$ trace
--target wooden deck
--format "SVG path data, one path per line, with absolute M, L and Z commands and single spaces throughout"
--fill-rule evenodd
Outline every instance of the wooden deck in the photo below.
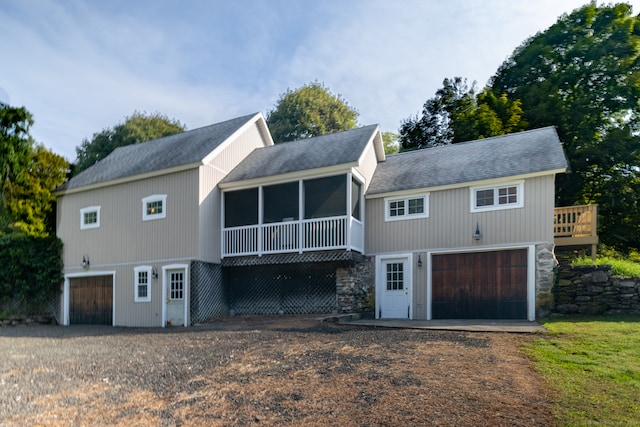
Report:
M 599 239 L 597 232 L 597 204 L 565 207 L 559 207 L 555 208 L 554 223 L 554 242 L 557 247 L 590 247 L 592 257 L 595 257 L 596 249 Z

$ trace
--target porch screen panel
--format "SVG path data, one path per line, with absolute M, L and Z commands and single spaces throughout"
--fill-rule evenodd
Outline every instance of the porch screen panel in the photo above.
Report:
M 351 203 L 351 216 L 358 220 L 361 220 L 361 202 L 360 204 L 361 196 L 361 184 L 353 178 L 352 182 Z
M 270 223 L 281 222 L 285 220 L 299 220 L 299 185 L 297 181 L 296 182 L 267 186 L 263 187 L 263 201 L 264 205 L 263 218 L 263 223 Z
M 347 214 L 346 189 L 347 182 L 346 175 L 340 175 L 331 177 L 314 179 L 304 181 L 304 208 L 305 206 L 304 218 L 308 219 L 338 216 L 343 216 Z
M 225 217 L 225 227 L 233 227 L 258 224 L 258 188 L 253 189 L 234 191 L 224 193 L 225 201 L 224 205 Z

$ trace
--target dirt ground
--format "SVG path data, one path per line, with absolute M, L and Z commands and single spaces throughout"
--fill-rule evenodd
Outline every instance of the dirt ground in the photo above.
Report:
M 71 327 L 43 326 L 0 329 L 0 426 L 91 426 L 98 425 L 145 426 L 299 426 L 386 426 L 409 425 L 453 426 L 551 426 L 550 395 L 518 346 L 532 336 L 520 334 L 434 331 L 358 327 L 321 321 L 312 316 L 227 318 L 194 328 L 138 329 L 80 326 Z

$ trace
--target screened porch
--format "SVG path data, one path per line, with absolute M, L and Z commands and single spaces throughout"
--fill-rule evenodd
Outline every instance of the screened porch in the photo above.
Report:
M 364 227 L 362 221 L 362 184 L 350 174 L 300 180 L 239 190 L 223 192 L 223 224 L 222 257 L 317 251 L 341 249 L 364 252 Z

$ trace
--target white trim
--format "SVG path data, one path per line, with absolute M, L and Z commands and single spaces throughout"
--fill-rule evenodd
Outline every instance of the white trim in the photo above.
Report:
M 146 265 L 144 266 L 139 266 L 134 268 L 134 282 L 133 280 L 134 288 L 134 302 L 151 302 L 151 293 L 152 285 L 151 287 L 152 275 L 152 267 Z M 147 283 L 145 284 L 147 287 L 147 297 L 139 297 L 138 292 L 138 287 L 141 285 L 139 281 L 139 273 L 146 272 L 147 274 Z
M 80 229 L 82 230 L 100 228 L 100 214 L 101 206 L 88 206 L 80 209 Z M 89 224 L 85 223 L 85 214 L 89 213 L 96 212 L 96 223 L 91 223 Z
M 500 210 L 520 208 L 524 207 L 524 186 L 524 180 L 511 180 L 509 181 L 498 181 L 491 185 L 475 186 L 469 188 L 470 200 L 470 212 L 475 213 Z M 499 204 L 499 199 L 498 190 L 509 187 L 516 187 L 516 195 L 517 199 L 516 203 Z M 477 198 L 477 191 L 493 190 L 494 205 L 484 206 L 480 207 L 476 206 Z
M 236 141 L 239 136 L 247 130 L 250 126 L 255 125 L 258 129 L 261 136 L 266 142 L 265 146 L 269 146 L 274 145 L 274 143 L 269 132 L 263 133 L 264 129 L 266 126 L 266 121 L 262 113 L 258 112 L 238 128 L 228 137 L 207 155 L 202 160 L 202 164 L 206 164 L 209 163 L 232 143 Z
M 481 252 L 490 252 L 506 250 L 527 249 L 528 253 L 527 262 L 528 260 L 527 271 L 527 321 L 535 321 L 536 286 L 535 279 L 536 268 L 535 255 L 535 244 L 529 244 L 525 245 L 501 246 L 495 246 L 476 248 L 462 248 L 439 250 L 426 251 L 427 283 L 427 320 L 432 320 L 432 255 L 440 255 L 460 253 Z
M 190 323 L 189 311 L 188 309 L 190 302 L 190 289 L 189 264 L 172 264 L 170 265 L 166 265 L 162 267 L 162 327 L 166 327 L 167 295 L 168 270 L 184 270 L 184 276 L 185 280 L 184 287 L 184 327 L 188 327 Z
M 466 188 L 470 186 L 487 186 L 497 182 L 504 182 L 506 178 L 494 178 L 491 179 L 458 183 L 429 187 L 424 187 L 393 191 L 387 191 L 379 193 L 367 194 L 366 198 L 371 199 L 402 196 L 408 194 L 414 194 L 417 192 L 429 192 L 447 190 L 459 188 Z M 534 173 L 510 176 L 507 180 L 523 180 L 566 172 L 562 169 Z
M 112 284 L 112 326 L 116 326 L 116 307 L 115 303 L 116 299 L 116 271 L 91 271 L 93 272 L 74 273 L 66 274 L 64 275 L 63 302 L 63 311 L 62 315 L 63 319 L 62 325 L 69 326 L 70 292 L 70 278 L 99 276 L 106 276 L 111 275 L 113 279 Z
M 145 197 L 141 200 L 142 202 L 142 220 L 145 221 L 160 219 L 166 218 L 167 210 L 167 204 L 166 202 L 167 198 L 167 194 L 156 194 Z M 160 213 L 150 214 L 147 213 L 147 206 L 149 203 L 158 202 L 158 201 L 162 202 L 162 208 Z
M 407 195 L 403 197 L 389 197 L 384 199 L 385 215 L 385 222 L 393 221 L 417 219 L 418 218 L 429 218 L 429 204 L 430 194 L 428 193 L 419 194 Z M 422 198 L 424 202 L 423 207 L 423 213 L 411 214 L 408 212 L 409 208 L 409 201 L 419 199 Z M 404 215 L 390 216 L 390 202 L 404 202 Z
M 408 285 L 409 287 L 409 320 L 412 320 L 414 316 L 413 299 L 414 290 L 413 263 L 413 253 L 403 253 L 399 254 L 376 256 L 375 261 L 375 318 L 380 319 L 380 299 L 383 291 L 382 286 L 387 282 L 382 278 L 386 278 L 386 272 L 383 272 L 382 266 L 384 261 L 398 260 L 406 263 L 407 269 L 405 272 L 405 276 L 409 281 Z
M 329 177 L 348 173 L 352 167 L 358 167 L 357 161 L 327 167 L 298 171 L 277 175 L 256 178 L 240 181 L 218 183 L 219 188 L 224 191 L 239 190 L 254 188 L 260 186 L 264 186 L 291 182 L 299 180 L 305 180 Z

